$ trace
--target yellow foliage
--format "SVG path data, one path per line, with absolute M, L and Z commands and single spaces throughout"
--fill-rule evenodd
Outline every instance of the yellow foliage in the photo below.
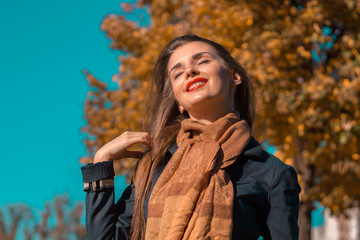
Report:
M 341 211 L 360 199 L 359 186 L 351 183 L 360 181 L 359 143 L 360 135 L 360 52 L 360 41 L 359 6 L 350 8 L 352 0 L 331 0 L 327 1 L 309 0 L 301 9 L 291 1 L 190 0 L 183 1 L 143 0 L 142 4 L 146 3 L 151 17 L 151 25 L 146 28 L 115 14 L 106 16 L 100 27 L 112 41 L 112 47 L 129 53 L 119 59 L 121 63 L 118 74 L 114 75 L 113 80 L 118 82 L 119 90 L 107 90 L 105 84 L 86 72 L 90 85 L 96 87 L 96 91 L 89 92 L 85 104 L 85 116 L 88 125 L 82 129 L 90 136 L 85 141 L 90 157 L 102 145 L 127 130 L 140 131 L 142 117 L 141 104 L 148 88 L 148 81 L 152 68 L 161 49 L 173 38 L 182 34 L 196 34 L 223 44 L 245 68 L 254 85 L 257 113 L 254 130 L 257 139 L 276 146 L 278 150 L 276 154 L 279 158 L 296 167 L 302 187 L 301 201 L 318 201 L 336 211 Z M 117 164 L 117 173 L 125 173 L 134 166 L 134 159 L 126 159 Z M 324 27 L 331 28 L 332 34 L 340 31 L 331 47 L 322 47 L 333 41 L 331 35 L 324 35 Z M 326 56 L 326 60 L 314 62 L 315 51 L 319 58 Z M 311 178 L 302 173 L 310 171 Z M 110 108 L 106 107 L 106 101 L 110 101 Z M 127 10 L 131 11 L 128 5 L 124 5 Z M 342 26 L 335 25 L 341 22 Z
M 360 160 L 360 154 L 356 153 L 355 153 L 353 154 L 352 155 L 352 159 L 356 160 Z

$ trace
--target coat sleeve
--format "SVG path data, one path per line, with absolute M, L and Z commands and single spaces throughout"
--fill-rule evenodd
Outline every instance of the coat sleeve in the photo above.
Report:
M 84 191 L 86 191 L 86 219 L 87 239 L 129 239 L 129 232 L 131 224 L 131 220 L 134 204 L 134 192 L 135 194 L 134 184 L 131 183 L 125 190 L 117 203 L 115 203 L 114 182 L 114 174 L 112 162 L 103 162 L 105 163 L 90 164 L 82 167 L 83 178 L 84 182 Z
M 298 223 L 299 205 L 299 198 L 300 188 L 295 170 L 289 166 L 284 166 L 277 172 L 271 185 L 268 196 L 269 208 L 266 222 L 268 234 L 265 235 L 269 236 L 263 239 L 282 240 L 297 240 L 299 233 Z

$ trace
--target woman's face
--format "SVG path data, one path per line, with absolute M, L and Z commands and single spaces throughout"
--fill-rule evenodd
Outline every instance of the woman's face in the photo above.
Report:
M 234 111 L 233 101 L 236 85 L 240 84 L 241 80 L 238 74 L 234 75 L 228 71 L 220 57 L 212 46 L 203 42 L 191 42 L 176 49 L 171 56 L 168 63 L 168 71 L 175 97 L 179 104 L 192 116 L 213 114 L 222 116 L 229 112 Z

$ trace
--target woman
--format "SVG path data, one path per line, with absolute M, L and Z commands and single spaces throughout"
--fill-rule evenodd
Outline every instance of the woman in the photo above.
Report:
M 221 45 L 194 35 L 186 35 L 173 40 L 161 52 L 153 71 L 153 85 L 155 92 L 148 116 L 146 132 L 126 132 L 99 149 L 95 155 L 94 162 L 82 168 L 86 192 L 86 222 L 89 239 L 257 239 L 261 236 L 265 239 L 298 239 L 297 223 L 299 203 L 298 196 L 300 191 L 295 170 L 263 150 L 259 144 L 250 134 L 254 116 L 253 95 L 251 84 L 244 70 Z M 145 144 L 150 150 L 138 161 L 131 184 L 127 188 L 118 202 L 114 203 L 113 177 L 114 173 L 112 161 L 124 157 L 140 157 L 144 153 L 128 151 L 127 148 L 138 143 Z

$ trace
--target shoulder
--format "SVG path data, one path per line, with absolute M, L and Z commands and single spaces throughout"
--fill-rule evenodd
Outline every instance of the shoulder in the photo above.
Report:
M 252 137 L 244 151 L 238 159 L 233 165 L 229 167 L 228 171 L 231 178 L 234 182 L 256 182 L 261 185 L 265 189 L 270 190 L 275 181 L 283 176 L 288 177 L 293 180 L 297 185 L 297 176 L 296 172 L 293 167 L 289 166 L 273 155 L 264 150 L 260 144 Z

